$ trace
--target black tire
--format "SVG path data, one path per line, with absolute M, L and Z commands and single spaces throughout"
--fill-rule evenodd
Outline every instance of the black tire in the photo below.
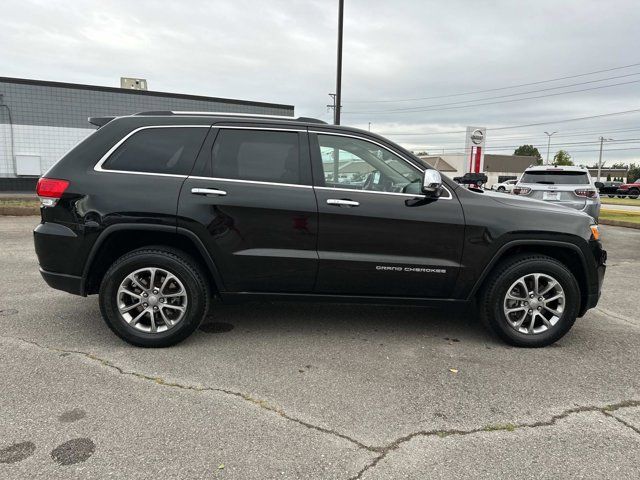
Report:
M 637 199 L 640 195 L 640 190 L 634 188 L 629 191 L 629 197 L 632 199 Z
M 124 255 L 114 262 L 102 279 L 99 295 L 99 301 L 102 317 L 113 332 L 128 343 L 142 347 L 166 347 L 174 345 L 185 339 L 198 328 L 207 313 L 210 302 L 210 288 L 202 270 L 193 259 L 180 250 L 162 246 L 154 246 L 135 250 Z M 162 268 L 178 278 L 183 285 L 187 295 L 187 307 L 182 319 L 166 331 L 154 333 L 143 332 L 128 324 L 118 310 L 117 299 L 118 288 L 126 276 L 139 269 L 148 267 Z
M 614 198 L 616 196 L 612 194 L 608 194 L 609 199 L 610 198 Z
M 499 187 L 498 187 L 497 191 L 500 192 L 505 192 L 506 188 L 505 190 L 505 187 L 501 186 Z
M 580 302 L 580 289 L 575 278 L 565 265 L 548 256 L 533 254 L 523 254 L 511 257 L 499 264 L 486 280 L 480 293 L 478 302 L 480 317 L 484 324 L 494 333 L 509 344 L 520 347 L 530 347 L 534 348 L 547 346 L 554 343 L 566 334 L 572 327 L 578 314 Z M 519 278 L 532 273 L 542 273 L 553 277 L 563 289 L 565 297 L 564 309 L 557 323 L 540 333 L 522 333 L 514 328 L 508 321 L 503 308 L 503 303 L 508 290 Z

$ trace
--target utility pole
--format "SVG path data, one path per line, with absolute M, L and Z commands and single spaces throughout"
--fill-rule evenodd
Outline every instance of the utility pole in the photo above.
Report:
M 343 32 L 343 22 L 344 0 L 339 0 L 338 25 L 337 63 L 336 88 L 336 93 L 334 113 L 334 125 L 340 125 L 341 95 L 342 69 L 342 54 Z
M 559 132 L 555 131 L 550 133 L 545 131 L 544 133 L 548 136 L 548 144 L 546 160 L 545 165 L 548 165 L 549 161 L 550 146 L 551 138 L 552 135 Z
M 608 138 L 604 138 L 602 135 L 600 138 L 600 146 L 599 155 L 598 166 L 597 181 L 599 182 L 601 178 L 602 159 L 603 151 L 603 145 L 604 141 L 611 141 L 614 139 Z
M 368 130 L 370 133 L 371 129 L 371 122 L 368 122 Z
M 334 115 L 334 122 L 335 120 L 336 101 L 336 94 L 334 93 L 329 93 L 328 95 L 330 96 L 332 100 L 332 104 L 328 104 L 327 107 L 328 111 L 330 109 L 333 109 Z

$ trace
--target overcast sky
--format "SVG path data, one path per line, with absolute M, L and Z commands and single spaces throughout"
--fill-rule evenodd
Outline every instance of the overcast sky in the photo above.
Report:
M 512 153 L 512 145 L 535 143 L 546 156 L 546 131 L 555 131 L 551 155 L 562 144 L 578 163 L 590 164 L 596 161 L 599 135 L 617 140 L 604 145 L 606 162 L 640 160 L 640 112 L 572 122 L 498 130 L 492 128 L 563 120 L 640 109 L 640 8 L 636 0 L 476 1 L 345 0 L 343 91 L 343 124 L 367 128 L 385 135 L 410 148 L 437 153 L 457 151 L 465 145 L 463 133 L 433 134 L 463 130 L 467 125 L 488 126 L 487 145 L 495 153 Z M 112 86 L 119 86 L 120 76 L 146 77 L 152 90 L 295 104 L 296 114 L 331 119 L 326 107 L 334 90 L 338 0 L 81 1 L 3 1 L 0 17 L 0 75 Z M 536 82 L 544 83 L 467 95 L 462 94 Z M 582 76 L 577 75 L 608 69 L 615 70 Z M 543 81 L 570 76 L 577 76 L 551 82 Z

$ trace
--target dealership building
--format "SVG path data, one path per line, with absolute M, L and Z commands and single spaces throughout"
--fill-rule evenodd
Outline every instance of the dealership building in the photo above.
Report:
M 36 179 L 76 144 L 91 134 L 96 127 L 88 123 L 87 117 L 122 116 L 144 111 L 170 110 L 177 111 L 206 111 L 294 116 L 294 106 L 269 103 L 133 89 L 107 87 L 26 79 L 0 77 L 0 191 L 25 191 L 34 190 Z

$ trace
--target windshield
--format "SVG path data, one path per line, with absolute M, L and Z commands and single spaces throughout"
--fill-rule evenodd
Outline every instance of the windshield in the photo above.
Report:
M 555 184 L 586 185 L 590 184 L 589 178 L 586 172 L 574 171 L 528 171 L 523 174 L 521 182 L 522 183 Z

